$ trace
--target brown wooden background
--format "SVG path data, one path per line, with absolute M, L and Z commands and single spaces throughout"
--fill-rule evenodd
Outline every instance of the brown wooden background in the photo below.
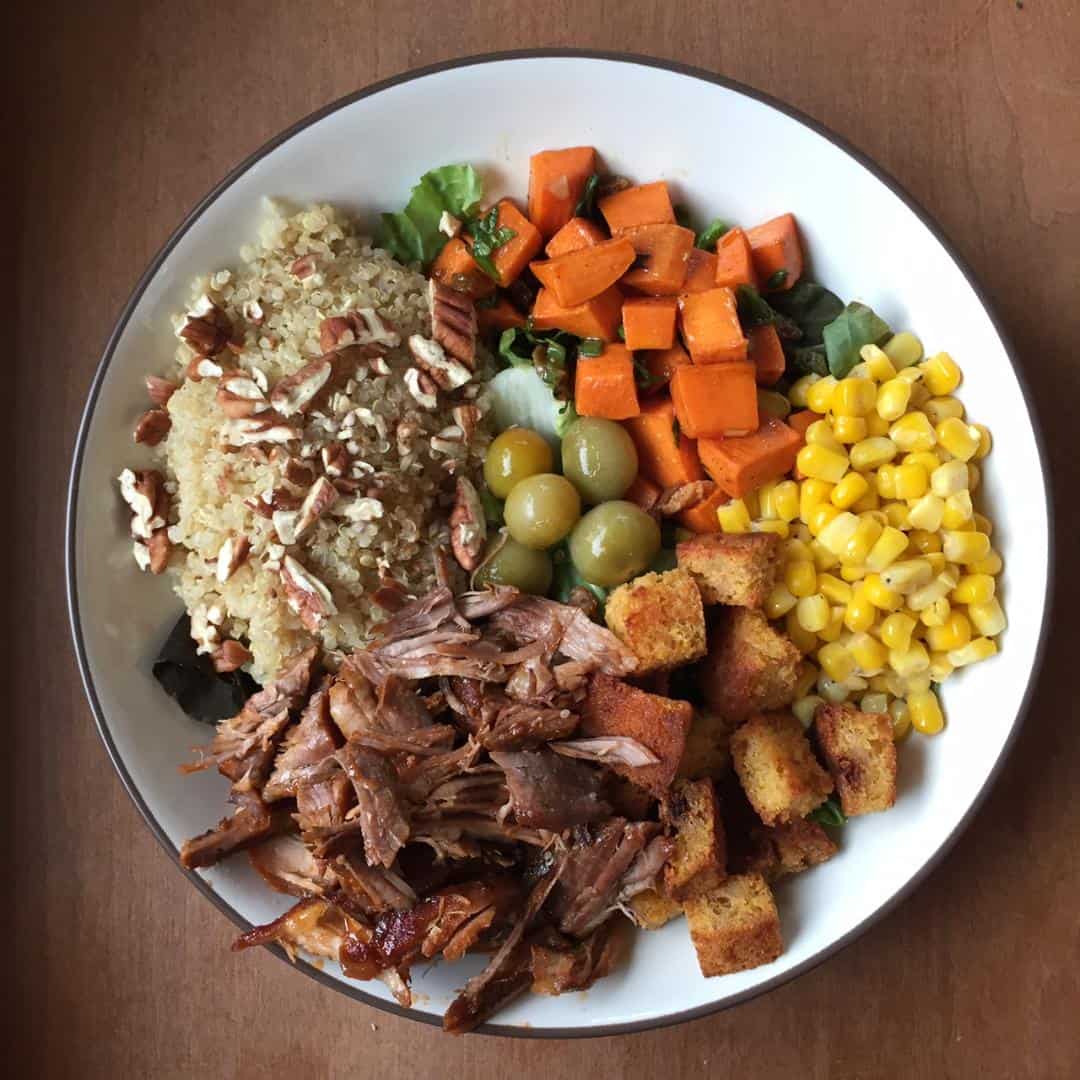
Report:
M 13 345 L 15 393 L 3 396 L 15 447 L 16 498 L 8 518 L 12 704 L 8 713 L 15 876 L 10 881 L 14 950 L 6 982 L 16 1051 L 32 1055 L 34 1076 L 373 1076 L 690 1076 L 715 1071 L 754 1077 L 1063 1076 L 1080 1074 L 1080 756 L 1076 701 L 1077 501 L 1076 407 L 1080 396 L 1080 6 L 1075 0 L 906 0 L 621 2 L 384 0 L 35 2 L 20 15 L 5 68 L 12 83 L 5 168 L 16 184 Z M 937 217 L 986 284 L 1024 360 L 1045 428 L 1058 507 L 1060 619 L 1023 735 L 994 794 L 950 858 L 904 906 L 823 967 L 761 1000 L 686 1026 L 624 1038 L 568 1043 L 444 1038 L 434 1030 L 367 1010 L 295 974 L 269 954 L 230 955 L 233 927 L 181 879 L 128 802 L 97 738 L 68 647 L 61 570 L 62 499 L 77 420 L 102 343 L 139 272 L 188 208 L 234 164 L 287 124 L 345 92 L 410 67 L 475 52 L 545 44 L 632 50 L 702 65 L 784 98 L 840 132 L 883 164 Z

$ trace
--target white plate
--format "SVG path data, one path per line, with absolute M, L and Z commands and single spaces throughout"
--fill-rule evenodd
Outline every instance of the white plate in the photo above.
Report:
M 846 299 L 863 298 L 895 328 L 912 328 L 931 350 L 949 350 L 966 374 L 961 394 L 971 417 L 991 426 L 996 445 L 984 471 L 984 499 L 996 523 L 994 541 L 1005 559 L 1003 598 L 1011 621 L 999 656 L 948 681 L 944 697 L 950 725 L 938 739 L 910 738 L 903 746 L 897 807 L 847 825 L 837 858 L 778 887 L 786 949 L 775 964 L 708 981 L 700 976 L 684 921 L 638 936 L 630 963 L 586 993 L 553 998 L 529 995 L 498 1014 L 489 1031 L 535 1035 L 609 1034 L 701 1015 L 780 984 L 850 941 L 923 878 L 972 816 L 1014 736 L 1039 657 L 1048 585 L 1049 504 L 1033 419 L 1015 364 L 976 284 L 925 213 L 873 164 L 794 110 L 713 76 L 650 60 L 547 52 L 469 59 L 391 79 L 330 107 L 280 136 L 239 167 L 193 211 L 153 261 L 120 317 L 92 386 L 77 446 L 70 491 L 68 573 L 72 628 L 88 695 L 103 738 L 127 788 L 172 858 L 182 840 L 211 826 L 225 810 L 226 784 L 215 774 L 182 777 L 176 767 L 208 733 L 169 702 L 149 674 L 152 655 L 178 613 L 167 583 L 136 572 L 113 478 L 140 457 L 131 444 L 132 421 L 145 406 L 141 376 L 164 367 L 174 348 L 168 315 L 182 306 L 194 274 L 231 264 L 256 228 L 262 196 L 335 202 L 366 216 L 402 207 L 416 178 L 433 166 L 466 160 L 483 169 L 490 192 L 525 196 L 529 155 L 540 148 L 593 143 L 611 170 L 645 181 L 664 177 L 699 220 L 718 215 L 749 225 L 791 209 L 798 217 L 812 260 L 812 274 Z M 240 926 L 268 921 L 287 906 L 238 858 L 191 879 Z M 479 960 L 415 970 L 416 1005 L 407 1015 L 435 1022 Z M 300 970 L 361 999 L 399 1012 L 380 983 L 356 983 L 301 963 Z M 207 979 L 225 958 L 206 957 Z

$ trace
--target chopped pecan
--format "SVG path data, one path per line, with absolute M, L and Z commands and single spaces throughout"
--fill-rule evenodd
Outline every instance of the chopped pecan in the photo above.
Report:
M 226 416 L 233 419 L 252 416 L 270 408 L 262 390 L 252 376 L 242 370 L 222 375 L 216 394 L 216 399 Z
M 304 410 L 324 387 L 333 372 L 333 365 L 327 357 L 321 357 L 288 376 L 278 381 L 271 392 L 270 399 L 274 407 L 284 416 L 290 416 Z
M 215 671 L 223 674 L 235 671 L 253 659 L 252 653 L 239 642 L 234 639 L 225 639 L 211 654 L 211 658 Z
M 282 473 L 287 483 L 302 488 L 308 488 L 315 481 L 315 474 L 311 467 L 290 456 L 285 462 L 282 468 Z
M 357 342 L 361 344 L 375 343 L 389 347 L 397 347 L 401 342 L 401 336 L 396 327 L 388 320 L 384 318 L 373 308 L 359 308 L 349 313 Z
M 233 329 L 227 314 L 204 295 L 188 314 L 186 324 L 178 331 L 178 336 L 188 344 L 199 356 L 210 357 L 217 355 L 224 349 L 232 336 Z
M 313 275 L 317 268 L 315 257 L 310 253 L 297 258 L 290 266 L 290 271 L 298 280 L 303 280 Z
M 478 405 L 456 405 L 452 410 L 452 416 L 455 423 L 461 431 L 465 443 L 471 443 L 476 431 L 482 414 Z
M 157 470 L 143 470 L 136 472 L 126 468 L 119 476 L 121 494 L 132 512 L 131 530 L 133 535 L 142 540 L 148 540 L 153 531 L 164 526 L 167 513 L 167 496 L 164 490 L 164 477 Z
M 672 516 L 700 503 L 711 496 L 717 487 L 713 481 L 694 481 L 689 483 L 668 488 L 664 490 L 652 509 L 663 516 Z
M 457 479 L 455 505 L 449 519 L 452 551 L 456 560 L 465 571 L 472 572 L 478 566 L 486 541 L 486 519 L 481 501 L 475 487 L 470 480 L 462 476 Z
M 246 302 L 243 309 L 244 316 L 248 321 L 257 326 L 262 324 L 265 318 L 264 310 L 261 305 L 257 300 L 252 299 Z
M 477 322 L 475 303 L 468 295 L 443 285 L 433 279 L 429 283 L 429 300 L 432 323 L 432 335 L 435 341 L 445 349 L 446 353 L 458 360 L 471 371 L 475 369 Z
M 178 387 L 176 383 L 158 376 L 147 374 L 144 379 L 148 395 L 152 403 L 157 406 L 164 406 Z
M 472 370 L 460 361 L 449 356 L 441 344 L 425 338 L 418 334 L 409 336 L 408 346 L 417 365 L 442 389 L 451 390 L 462 386 L 469 381 L 472 375 Z
M 280 576 L 289 606 L 308 630 L 317 631 L 328 616 L 336 614 L 337 610 L 329 590 L 321 581 L 307 570 L 291 556 L 285 554 L 280 571 Z
M 167 567 L 170 550 L 170 544 L 167 534 L 167 528 L 161 527 L 153 531 L 146 543 L 149 554 L 149 568 L 152 574 L 158 575 L 164 572 Z
M 343 477 L 349 467 L 350 458 L 347 449 L 338 441 L 322 448 L 320 454 L 325 473 L 332 478 Z
M 224 368 L 214 360 L 208 357 L 196 356 L 188 363 L 185 374 L 187 378 L 196 383 L 204 378 L 220 378 L 224 373 Z
M 162 408 L 153 408 L 143 413 L 136 424 L 133 434 L 134 442 L 156 447 L 168 433 L 171 427 L 171 419 L 167 411 Z
M 412 421 L 402 421 L 397 425 L 395 433 L 398 452 L 401 457 L 411 452 L 415 439 L 420 430 L 419 425 Z
M 289 546 L 297 542 L 297 523 L 299 516 L 299 510 L 274 510 L 272 514 L 272 520 L 277 537 L 283 545 Z
M 319 477 L 309 491 L 300 508 L 296 529 L 296 537 L 301 535 L 337 500 L 338 492 L 334 485 L 325 477 Z
M 280 415 L 272 413 L 253 417 L 228 419 L 223 429 L 226 441 L 230 445 L 239 447 L 254 443 L 287 443 L 298 439 L 302 436 L 299 431 L 286 423 Z
M 407 388 L 414 399 L 421 407 L 427 410 L 434 410 L 437 406 L 437 386 L 431 377 L 417 368 L 408 368 L 402 375 Z
M 228 536 L 219 550 L 216 563 L 216 578 L 221 583 L 226 582 L 246 559 L 250 549 L 250 542 L 245 535 Z
M 320 325 L 320 347 L 323 353 L 327 353 L 337 349 L 351 345 L 356 342 L 356 336 L 352 320 L 349 316 L 331 316 L 323 319 Z

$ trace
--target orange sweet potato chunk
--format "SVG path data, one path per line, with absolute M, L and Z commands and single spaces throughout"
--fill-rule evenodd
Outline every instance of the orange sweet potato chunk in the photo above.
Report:
M 531 156 L 528 198 L 528 215 L 545 239 L 552 237 L 569 221 L 575 207 L 583 195 L 589 176 L 596 172 L 596 152 L 593 147 L 583 146 L 563 149 L 541 151 Z
M 707 364 L 747 360 L 747 342 L 738 319 L 734 292 L 730 288 L 720 287 L 703 292 L 683 295 L 680 299 L 681 325 L 683 339 L 695 364 Z

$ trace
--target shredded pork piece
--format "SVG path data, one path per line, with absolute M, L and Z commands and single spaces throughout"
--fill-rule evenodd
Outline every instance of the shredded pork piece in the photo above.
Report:
M 409 838 L 409 823 L 397 794 L 393 773 L 385 759 L 377 754 L 350 743 L 336 753 L 335 757 L 352 783 L 358 804 L 350 813 L 360 821 L 365 847 L 365 856 L 369 865 L 392 866 L 398 851 Z

